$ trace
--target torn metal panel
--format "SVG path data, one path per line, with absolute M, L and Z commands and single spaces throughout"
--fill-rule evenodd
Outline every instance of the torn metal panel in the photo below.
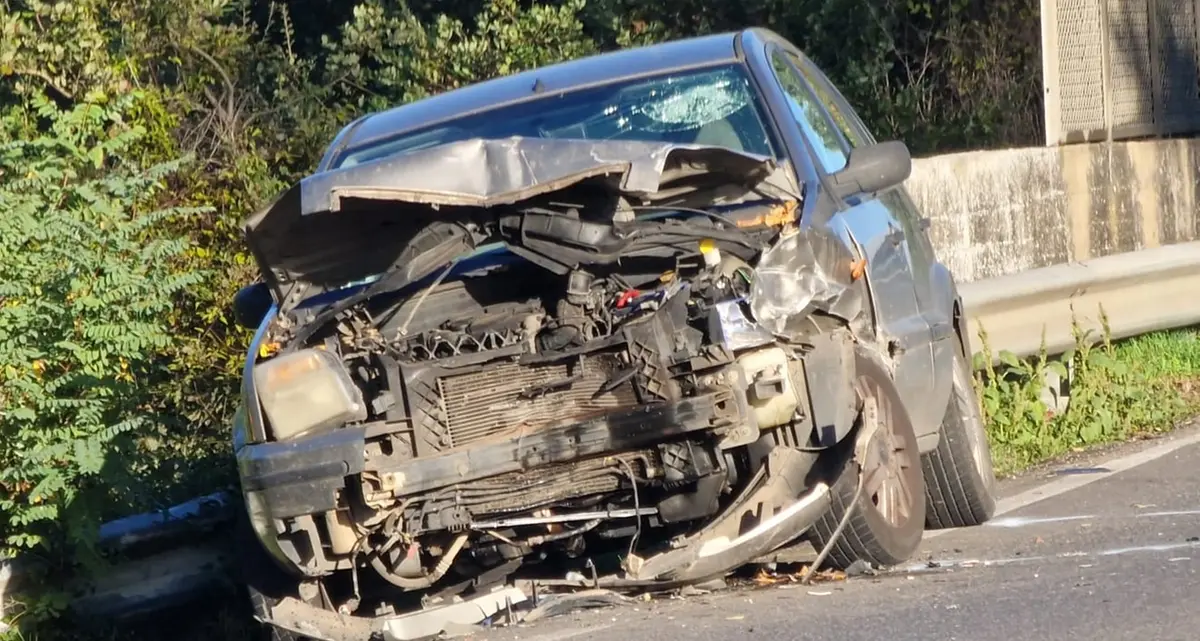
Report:
M 853 383 L 856 374 L 855 369 L 854 343 L 845 332 L 811 337 L 812 346 L 805 359 L 805 374 L 817 443 L 826 447 L 834 445 L 849 433 L 858 414 L 859 399 Z
M 455 597 L 409 612 L 372 617 L 345 615 L 321 609 L 289 597 L 272 604 L 260 603 L 258 618 L 278 628 L 321 641 L 366 641 L 370 639 L 381 639 L 385 641 L 415 641 L 476 632 L 489 626 L 528 623 L 586 609 L 616 606 L 629 601 L 627 597 L 606 589 L 593 589 L 537 595 L 537 587 L 533 582 L 523 581 L 515 585 L 500 585 L 468 598 Z
M 778 175 L 776 159 L 713 146 L 614 140 L 533 139 L 514 137 L 496 140 L 478 138 L 446 144 L 308 176 L 244 223 L 247 240 L 264 274 L 279 296 L 289 283 L 311 281 L 329 286 L 371 276 L 389 264 L 419 229 L 433 220 L 456 218 L 461 207 L 484 208 L 522 201 L 595 179 L 619 194 L 651 202 L 662 196 L 676 197 L 695 188 L 694 177 L 712 176 L 711 187 L 732 183 L 748 190 L 767 181 L 784 194 L 792 191 Z M 379 203 L 424 205 L 419 214 L 411 208 L 394 207 L 386 211 L 365 210 L 354 216 L 338 217 L 347 199 Z
M 765 250 L 755 269 L 755 276 L 749 300 L 752 314 L 758 323 L 776 335 L 789 336 L 797 332 L 796 323 L 815 310 L 820 310 L 848 320 L 853 320 L 861 313 L 863 306 L 862 294 L 854 286 L 852 268 L 855 258 L 836 236 L 820 228 L 786 231 L 777 243 Z
M 618 192 L 647 199 L 679 180 L 704 174 L 751 185 L 766 179 L 775 167 L 775 159 L 720 147 L 640 141 L 602 140 L 540 139 L 514 137 L 505 139 L 473 139 L 451 143 L 309 176 L 296 185 L 301 194 L 299 210 L 289 213 L 302 216 L 340 210 L 342 198 L 360 198 L 450 206 L 487 207 L 515 202 L 562 189 L 591 177 L 609 176 Z M 247 228 L 255 229 L 265 218 L 283 214 L 273 207 L 248 222 Z
M 339 613 L 314 607 L 296 598 L 287 597 L 272 605 L 265 603 L 262 595 L 256 595 L 260 602 L 254 604 L 257 619 L 261 622 L 318 641 L 363 641 L 375 638 L 380 626 L 371 619 L 363 617 L 344 616 Z
M 232 554 L 223 533 L 228 529 L 238 507 L 234 496 L 226 492 L 214 492 L 159 511 L 134 515 L 104 523 L 99 529 L 98 547 L 111 555 L 102 571 L 68 578 L 63 587 L 73 596 L 67 608 L 74 615 L 85 618 L 126 619 L 154 613 L 192 600 L 227 582 Z M 11 609 L 39 587 L 37 583 L 44 570 L 39 559 L 24 556 L 13 559 L 0 559 L 0 617 L 12 615 Z M 6 627 L 0 623 L 0 634 Z
M 69 609 L 81 617 L 103 616 L 118 620 L 142 616 L 191 601 L 216 588 L 227 580 L 229 570 L 233 565 L 233 554 L 225 542 L 218 539 L 209 542 L 186 546 L 170 547 L 159 553 L 122 561 L 94 577 L 82 577 L 70 582 L 66 587 L 73 594 Z
M 748 484 L 747 489 L 719 518 L 669 551 L 644 559 L 635 555 L 629 556 L 625 567 L 632 580 L 678 581 L 689 582 L 718 576 L 753 558 L 772 550 L 801 534 L 827 510 L 829 505 L 829 487 L 820 482 L 805 492 L 805 478 L 817 458 L 816 454 L 780 446 L 772 450 L 756 481 Z M 747 518 L 759 518 L 757 524 L 747 530 Z
M 585 609 L 617 606 L 629 602 L 628 598 L 616 592 L 605 589 L 586 589 L 582 591 L 553 594 L 539 599 L 535 607 L 521 616 L 521 623 L 527 624 L 540 620 L 574 612 Z

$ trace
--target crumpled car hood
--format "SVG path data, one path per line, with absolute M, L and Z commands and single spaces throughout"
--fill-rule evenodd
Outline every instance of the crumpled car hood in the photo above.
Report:
M 486 207 L 508 204 L 569 187 L 586 179 L 601 179 L 623 194 L 650 202 L 664 195 L 664 191 L 683 180 L 707 173 L 750 188 L 769 179 L 778 168 L 775 159 L 720 147 L 635 141 L 510 138 L 506 139 L 470 139 L 311 175 L 297 183 L 243 224 L 247 241 L 282 310 L 286 311 L 305 298 L 387 270 L 419 226 L 424 225 L 443 208 Z M 429 206 L 417 217 L 412 207 L 349 207 L 347 203 L 405 203 Z

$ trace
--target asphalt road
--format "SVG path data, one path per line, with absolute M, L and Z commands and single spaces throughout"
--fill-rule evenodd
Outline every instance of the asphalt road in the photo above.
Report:
M 731 589 L 698 596 L 656 600 L 570 614 L 532 624 L 474 635 L 486 641 L 637 640 L 729 641 L 733 639 L 875 641 L 1007 641 L 1118 640 L 1193 641 L 1200 638 L 1200 610 L 1195 605 L 1200 586 L 1200 427 L 1188 428 L 1161 440 L 1139 442 L 1052 466 L 1001 484 L 1000 514 L 987 526 L 928 534 L 915 564 L 886 575 L 803 586 Z

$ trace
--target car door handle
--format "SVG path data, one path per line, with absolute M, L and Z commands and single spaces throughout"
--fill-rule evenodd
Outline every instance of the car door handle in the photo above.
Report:
M 900 228 L 896 227 L 892 227 L 886 237 L 892 244 L 898 246 L 904 241 L 905 237 L 904 231 Z

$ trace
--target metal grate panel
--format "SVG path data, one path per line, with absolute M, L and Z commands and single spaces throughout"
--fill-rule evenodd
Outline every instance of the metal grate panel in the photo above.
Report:
M 1173 135 L 1200 132 L 1200 0 L 1042 0 L 1043 56 L 1047 144 L 1103 139 L 1110 129 L 1114 140 L 1160 135 Z
M 1151 123 L 1153 119 L 1153 91 L 1150 55 L 1149 7 L 1145 0 L 1134 2 L 1126 0 L 1106 0 L 1111 81 L 1112 125 L 1116 127 Z
M 627 486 L 627 473 L 631 472 L 638 480 L 649 479 L 652 472 L 646 465 L 658 465 L 658 456 L 653 450 L 611 456 L 520 472 L 515 472 L 455 486 L 453 490 L 460 500 L 469 503 L 476 516 L 524 511 L 559 501 L 618 491 L 623 485 Z
M 637 405 L 636 396 L 631 385 L 625 384 L 612 391 L 593 397 L 619 365 L 614 357 L 588 357 L 579 365 L 555 364 L 529 367 L 511 363 L 494 364 L 480 372 L 442 378 L 439 382 L 440 393 L 445 407 L 451 445 L 457 447 L 519 429 L 535 429 L 555 422 L 580 420 L 619 408 Z
M 1059 0 L 1057 9 L 1057 32 L 1058 36 L 1057 59 L 1060 83 L 1057 89 L 1060 105 L 1060 115 L 1061 129 L 1068 131 L 1099 130 L 1105 128 L 1105 111 L 1103 95 L 1100 89 L 1103 82 L 1100 12 L 1099 0 Z
M 1158 80 L 1155 102 L 1160 106 L 1157 118 L 1164 126 L 1172 130 L 1187 129 L 1194 131 L 1200 128 L 1200 88 L 1197 55 L 1200 50 L 1200 40 L 1197 36 L 1197 0 L 1156 0 L 1154 28 L 1158 45 L 1154 71 Z

